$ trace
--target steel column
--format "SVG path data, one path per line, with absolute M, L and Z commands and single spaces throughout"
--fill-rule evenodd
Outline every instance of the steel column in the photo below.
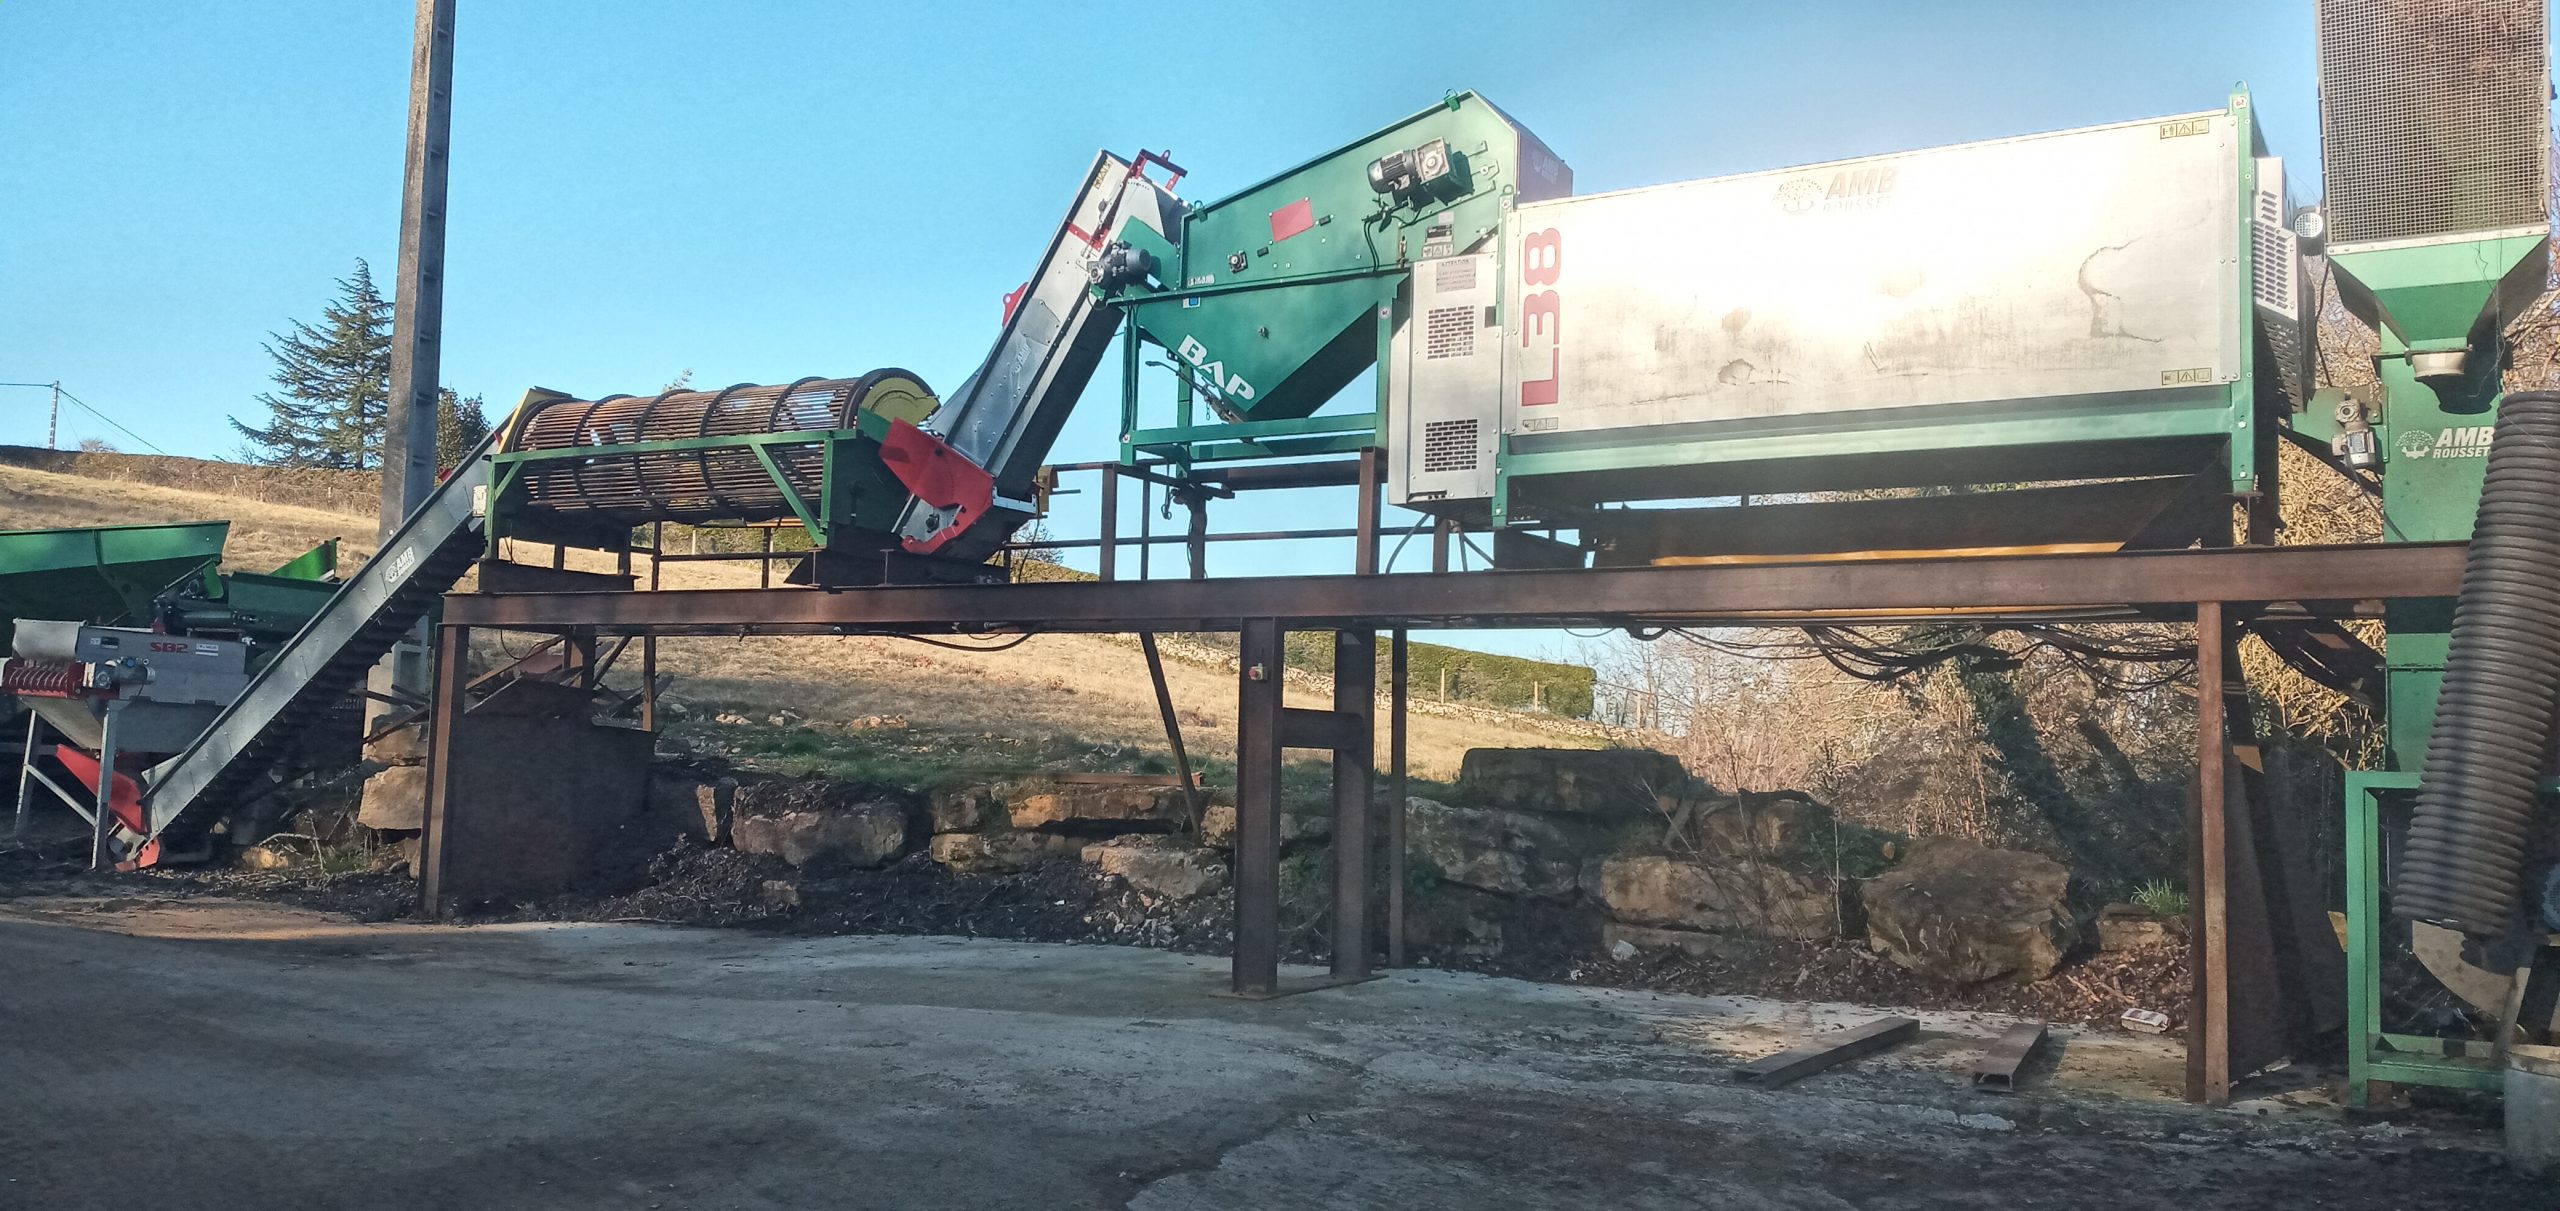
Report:
M 2224 608 L 2220 602 L 2199 602 L 2195 628 L 2198 702 L 2197 780 L 2192 802 L 2190 845 L 2193 856 L 2189 932 L 2191 942 L 2191 1008 L 2187 1048 L 2186 1096 L 2189 1101 L 2213 1105 L 2228 1104 L 2231 1079 L 2227 791 L 2228 734 L 2224 684 L 2226 644 Z
M 442 916 L 448 907 L 444 902 L 447 824 L 452 807 L 448 800 L 457 721 L 464 709 L 470 628 L 446 625 L 438 630 L 433 669 L 434 683 L 428 720 L 429 755 L 427 765 L 424 823 L 418 866 L 421 911 L 430 919 Z
M 1359 463 L 1355 573 L 1359 575 L 1375 575 L 1379 570 L 1379 529 L 1384 481 L 1383 450 L 1372 447 L 1361 451 Z
M 1407 954 L 1405 912 L 1406 854 L 1406 807 L 1409 795 L 1407 749 L 1408 635 L 1404 629 L 1396 629 L 1391 638 L 1389 710 L 1390 714 L 1390 800 L 1387 806 L 1387 962 L 1390 967 L 1404 967 Z
M 1335 879 L 1332 973 L 1336 979 L 1361 979 L 1370 973 L 1369 807 L 1373 787 L 1376 642 L 1374 631 L 1343 631 L 1335 633 L 1333 710 L 1357 722 L 1357 730 L 1332 752 L 1333 802 L 1332 844 Z
M 1098 578 L 1106 583 L 1115 579 L 1118 508 L 1119 471 L 1117 467 L 1108 467 L 1101 472 L 1098 562 Z
M 1232 991 L 1245 996 L 1268 996 L 1278 992 L 1278 816 L 1281 756 L 1280 722 L 1283 692 L 1283 633 L 1276 619 L 1258 618 L 1243 622 L 1239 640 L 1239 698 L 1237 756 L 1237 831 L 1234 845 L 1235 925 L 1231 975 Z
M 1207 498 L 1205 494 L 1194 492 L 1184 494 L 1183 498 L 1188 508 L 1188 527 L 1185 538 L 1188 555 L 1189 579 L 1198 580 L 1207 578 L 1206 549 L 1210 538 L 1208 531 Z

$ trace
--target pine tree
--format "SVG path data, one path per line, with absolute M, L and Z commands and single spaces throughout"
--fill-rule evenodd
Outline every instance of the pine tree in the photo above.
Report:
M 351 276 L 338 280 L 339 297 L 325 308 L 319 326 L 295 320 L 291 334 L 272 334 L 265 348 L 277 365 L 274 381 L 282 391 L 261 394 L 257 399 L 269 412 L 265 425 L 250 425 L 233 416 L 229 422 L 248 442 L 241 452 L 248 461 L 282 466 L 364 470 L 377 464 L 388 392 L 393 304 L 375 288 L 367 262 L 359 258 Z
M 490 434 L 492 428 L 483 410 L 483 401 L 480 396 L 460 397 L 452 388 L 441 388 L 439 401 L 437 439 L 437 466 L 441 469 L 453 469 Z

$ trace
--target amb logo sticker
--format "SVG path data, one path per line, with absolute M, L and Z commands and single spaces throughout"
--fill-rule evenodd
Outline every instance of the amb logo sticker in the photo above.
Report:
M 1898 180 L 1898 167 L 1889 164 L 1839 170 L 1827 178 L 1799 177 L 1782 182 L 1774 198 L 1781 211 L 1790 214 L 1872 208 L 1883 204 L 1892 195 Z
M 2403 458 L 2419 458 L 2486 457 L 2494 430 L 2492 426 L 2453 426 L 2433 430 L 2417 429 L 2403 431 L 2396 440 L 2397 451 Z

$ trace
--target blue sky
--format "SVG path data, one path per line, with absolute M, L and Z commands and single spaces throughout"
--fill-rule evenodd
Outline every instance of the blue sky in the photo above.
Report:
M 1185 196 L 1209 200 L 1427 105 L 1452 88 L 1481 89 L 1563 155 L 1585 192 L 2220 106 L 2231 84 L 2246 80 L 2299 193 L 2317 193 L 2309 0 L 2149 3 L 1321 3 L 1155 6 L 460 0 L 450 207 L 445 382 L 502 412 L 531 384 L 583 394 L 651 390 L 688 368 L 698 383 L 767 382 L 900 364 L 948 390 L 973 368 L 1095 149 L 1169 148 L 1190 171 Z M 236 449 L 223 417 L 252 414 L 271 367 L 260 342 L 294 318 L 313 318 L 359 256 L 387 282 L 394 260 L 412 8 L 400 0 L 275 0 L 233 5 L 12 0 L 0 4 L 0 380 L 58 380 L 169 452 L 221 458 Z M 1103 457 L 1112 447 L 1117 402 L 1100 383 L 1054 452 L 1060 461 Z M 1218 528 L 1337 523 L 1348 501 L 1328 495 L 1231 509 Z M 1303 544 L 1287 550 L 1222 549 L 1217 570 L 1343 567 L 1344 550 Z M 0 390 L 0 444 L 43 442 L 44 393 Z M 67 415 L 64 439 L 128 439 Z

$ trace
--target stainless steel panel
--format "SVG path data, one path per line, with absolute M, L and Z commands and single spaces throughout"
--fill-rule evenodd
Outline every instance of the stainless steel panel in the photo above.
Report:
M 1503 363 L 1496 306 L 1499 285 L 1495 258 L 1487 253 L 1417 262 L 1407 292 L 1400 298 L 1391 354 L 1390 396 L 1394 503 L 1490 498 L 1494 485 L 1497 416 L 1493 405 L 1500 387 Z
M 2246 331 L 2238 246 L 2248 201 L 2240 197 L 2236 118 L 2212 112 L 1524 205 L 1506 223 L 1504 431 L 1533 433 L 1829 414 L 1861 410 L 2138 393 L 2235 381 Z

